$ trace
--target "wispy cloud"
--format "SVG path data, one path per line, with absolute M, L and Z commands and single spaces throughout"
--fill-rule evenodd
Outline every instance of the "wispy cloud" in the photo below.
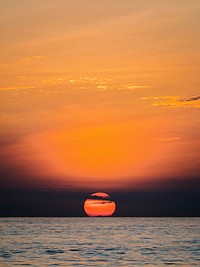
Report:
M 36 87 L 32 86 L 14 86 L 12 87 L 6 87 L 0 88 L 1 91 L 11 90 L 26 89 L 33 89 Z
M 152 86 L 148 85 L 142 85 L 128 84 L 124 84 L 126 85 L 122 85 L 122 87 L 118 89 L 125 89 L 132 90 L 141 89 L 152 88 Z
M 12 62 L 12 64 L 19 66 L 23 66 L 27 64 L 38 64 L 40 61 L 41 63 L 47 58 L 46 56 L 38 55 L 32 55 L 34 56 L 29 56 L 23 57 L 18 60 Z
M 189 101 L 195 101 L 200 100 L 200 96 L 195 96 L 185 99 L 181 99 L 180 101 L 184 102 L 184 101 L 188 102 Z
M 98 91 L 105 91 L 109 88 L 105 85 L 98 85 L 97 87 Z
M 42 60 L 47 58 L 44 56 L 38 55 L 34 55 L 32 56 L 27 57 L 23 58 L 27 61 L 34 60 Z
M 166 142 L 176 141 L 181 140 L 181 137 L 166 137 L 164 138 L 155 138 L 155 140 Z
M 194 96 L 186 98 L 184 98 L 181 96 L 155 96 L 151 97 L 143 97 L 140 99 L 147 101 L 151 101 L 152 106 L 159 106 L 169 108 L 200 108 L 200 96 Z
M 67 78 L 65 77 L 57 77 L 59 78 L 54 78 L 43 80 L 42 79 L 42 84 L 46 84 L 50 85 L 53 84 L 51 85 L 57 84 L 61 84 L 65 83 Z
M 113 91 L 117 90 L 126 91 L 132 91 L 150 88 L 152 88 L 152 86 L 151 85 L 127 83 L 124 83 L 124 81 L 120 81 L 110 78 L 90 77 L 81 77 L 77 78 L 69 77 L 65 76 L 67 77 L 53 77 L 49 79 L 41 80 L 42 84 L 48 85 L 61 84 L 71 85 L 71 88 L 78 90 L 81 89 L 90 89 L 100 91 Z
M 0 67 L 4 68 L 2 67 L 7 67 L 9 65 L 5 63 L 1 63 L 3 64 L 0 64 Z

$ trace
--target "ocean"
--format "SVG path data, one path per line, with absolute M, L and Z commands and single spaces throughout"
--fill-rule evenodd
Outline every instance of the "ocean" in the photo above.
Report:
M 0 266 L 86 266 L 121 266 L 125 267 L 134 266 L 200 266 L 200 218 L 143 218 L 93 217 L 88 218 L 0 218 L 0 229 L 1 233 L 0 246 Z

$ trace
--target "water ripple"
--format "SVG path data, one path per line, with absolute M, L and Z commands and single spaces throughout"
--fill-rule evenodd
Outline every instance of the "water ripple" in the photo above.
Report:
M 63 250 L 55 249 L 49 249 L 44 252 L 51 255 L 63 253 L 65 252 Z
M 168 265 L 175 266 L 200 266 L 200 218 L 113 218 L 97 218 L 94 220 L 88 218 L 0 218 L 1 236 L 1 242 L 3 245 L 0 251 L 0 266 L 38 266 L 42 267 L 47 266 L 104 266 L 115 267 L 119 266 L 123 267 L 132 266 L 164 266 Z

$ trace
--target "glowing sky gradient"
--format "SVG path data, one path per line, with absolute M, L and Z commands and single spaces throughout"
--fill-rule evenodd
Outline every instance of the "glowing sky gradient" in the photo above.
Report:
M 0 3 L 1 30 L 0 65 L 1 75 L 0 79 L 1 139 L 1 164 L 2 168 L 1 185 L 15 187 L 42 187 L 97 190 L 125 190 L 142 188 L 146 189 L 155 187 L 176 181 L 176 186 L 183 181 L 190 183 L 190 179 L 199 179 L 200 167 L 200 44 L 200 0 L 137 1 L 115 0 L 105 1 L 79 0 L 67 1 L 63 0 L 53 1 L 36 0 L 2 1 Z

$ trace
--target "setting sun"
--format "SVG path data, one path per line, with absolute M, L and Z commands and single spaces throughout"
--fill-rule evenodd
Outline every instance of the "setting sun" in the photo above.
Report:
M 116 205 L 114 201 L 109 200 L 110 196 L 107 194 L 102 192 L 98 192 L 91 195 L 84 203 L 84 209 L 87 215 L 93 217 L 103 216 L 104 217 L 111 216 L 114 214 L 116 207 Z

